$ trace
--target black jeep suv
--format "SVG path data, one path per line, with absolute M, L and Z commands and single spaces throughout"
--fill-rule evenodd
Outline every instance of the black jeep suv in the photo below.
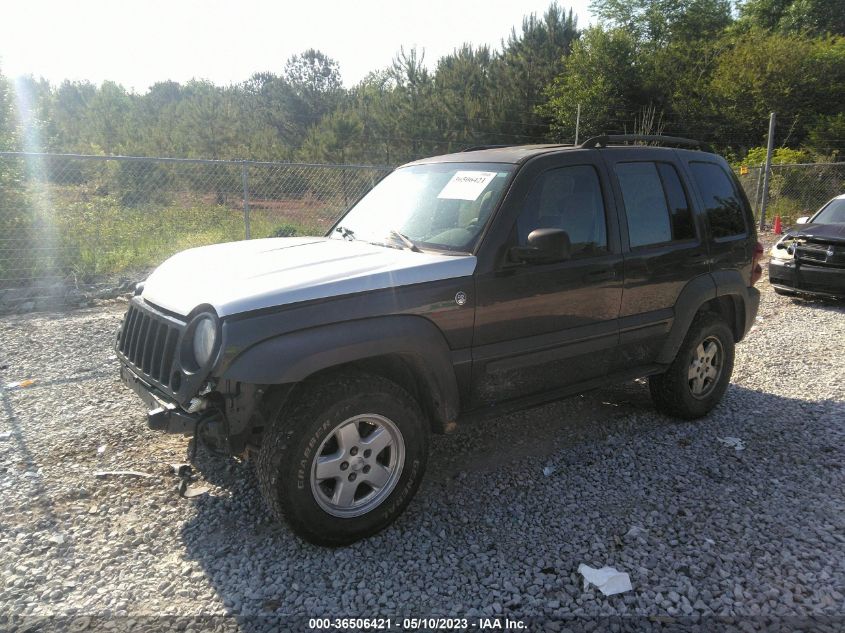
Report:
M 420 160 L 396 169 L 354 205 L 324 237 L 263 239 L 215 245 L 182 252 L 166 261 L 138 288 L 116 339 L 123 380 L 149 405 L 148 425 L 154 429 L 194 435 L 234 454 L 253 455 L 261 490 L 274 513 L 309 541 L 331 545 L 347 544 L 385 528 L 404 510 L 418 488 L 426 465 L 429 434 L 449 432 L 464 420 L 535 405 L 608 383 L 648 376 L 655 407 L 670 415 L 693 419 L 707 414 L 724 395 L 732 372 L 735 346 L 752 326 L 758 308 L 761 247 L 757 241 L 749 204 L 726 162 L 695 141 L 667 137 L 602 136 L 575 147 L 550 145 L 482 149 Z

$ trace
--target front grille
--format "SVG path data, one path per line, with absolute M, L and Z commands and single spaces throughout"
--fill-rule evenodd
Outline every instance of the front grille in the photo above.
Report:
M 156 313 L 133 301 L 124 319 L 117 342 L 117 351 L 132 365 L 151 380 L 173 391 L 178 391 L 179 372 L 174 372 L 177 345 L 183 325 L 167 316 Z
M 828 251 L 827 247 L 813 246 L 806 244 L 797 247 L 796 252 L 796 258 L 803 260 L 806 260 L 822 262 L 826 262 L 828 257 Z

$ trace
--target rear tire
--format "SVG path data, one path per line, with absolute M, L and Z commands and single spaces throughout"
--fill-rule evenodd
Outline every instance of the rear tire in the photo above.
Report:
M 679 418 L 692 419 L 702 417 L 715 407 L 722 398 L 728 386 L 734 365 L 735 343 L 731 329 L 720 316 L 712 313 L 703 313 L 695 318 L 675 358 L 665 373 L 649 377 L 649 384 L 651 395 L 656 408 L 663 413 Z
M 276 517 L 285 520 L 298 535 L 315 544 L 331 546 L 346 545 L 374 534 L 388 526 L 403 512 L 421 483 L 428 456 L 428 424 L 418 404 L 404 389 L 382 377 L 365 374 L 340 374 L 303 387 L 290 404 L 281 408 L 263 437 L 256 468 L 261 492 Z

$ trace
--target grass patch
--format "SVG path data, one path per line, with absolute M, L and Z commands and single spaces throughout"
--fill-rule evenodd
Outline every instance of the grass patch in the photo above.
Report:
M 19 196 L 13 208 L 0 210 L 0 229 L 3 239 L 0 243 L 0 284 L 7 286 L 25 285 L 24 281 L 48 277 L 73 278 L 84 283 L 93 282 L 99 277 L 154 267 L 173 254 L 192 247 L 244 239 L 244 213 L 241 205 L 219 204 L 198 195 L 175 195 L 167 203 L 124 204 L 119 195 L 93 195 L 84 187 L 52 186 L 47 190 L 33 190 Z M 342 208 L 337 202 L 305 200 L 271 201 L 262 207 L 260 200 L 250 212 L 251 238 L 273 237 L 279 231 L 285 235 L 323 235 Z

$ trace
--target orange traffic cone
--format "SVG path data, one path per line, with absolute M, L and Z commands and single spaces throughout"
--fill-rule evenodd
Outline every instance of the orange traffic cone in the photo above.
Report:
M 773 226 L 773 230 L 774 234 L 778 235 L 782 234 L 782 224 L 780 216 L 776 215 L 774 218 Z

